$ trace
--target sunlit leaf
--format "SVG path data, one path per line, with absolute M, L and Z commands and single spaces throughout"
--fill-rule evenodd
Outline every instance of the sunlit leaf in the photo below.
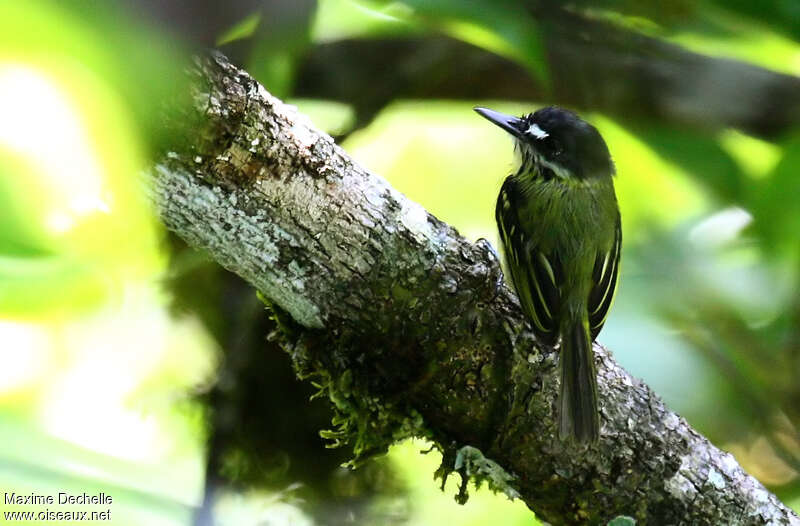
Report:
M 780 147 L 770 142 L 746 135 L 735 130 L 725 130 L 718 138 L 720 145 L 739 165 L 742 171 L 751 178 L 758 179 L 765 177 L 774 169 L 781 156 L 782 152 Z
M 258 27 L 260 20 L 260 13 L 256 12 L 246 17 L 222 34 L 217 40 L 217 45 L 219 46 L 238 40 L 252 36 Z
M 779 72 L 797 75 L 800 71 L 800 43 L 775 31 L 775 26 L 766 26 L 747 16 L 743 16 L 726 6 L 698 3 L 698 11 L 695 18 L 667 36 L 667 40 L 681 45 L 691 50 L 705 55 L 735 59 L 761 66 Z M 771 2 L 763 2 L 762 7 Z
M 663 225 L 675 225 L 705 209 L 706 198 L 700 186 L 692 176 L 669 156 L 653 150 L 651 144 L 610 120 L 599 116 L 593 116 L 592 120 L 607 142 L 616 166 L 615 186 L 622 217 L 622 223 L 627 245 L 640 241 L 648 226 Z
M 361 0 L 362 4 L 374 9 L 383 10 L 399 3 L 409 7 L 409 12 L 403 13 L 405 20 L 420 22 L 426 26 L 523 64 L 540 81 L 546 84 L 549 80 L 549 72 L 537 21 L 525 8 L 523 4 L 510 0 L 403 0 L 399 2 L 390 2 L 382 0 Z
M 88 307 L 120 291 L 124 278 L 148 276 L 162 265 L 157 226 L 142 193 L 138 174 L 145 164 L 146 141 L 139 135 L 128 100 L 118 91 L 113 74 L 101 75 L 115 69 L 110 63 L 114 55 L 92 30 L 48 3 L 34 1 L 26 4 L 0 3 L 0 139 L 0 201 L 9 204 L 0 211 L 2 230 L 0 237 L 0 291 L 0 313 L 30 316 Z M 48 36 L 32 40 L 24 31 L 36 28 Z M 63 43 L 56 52 L 42 38 Z
M 678 166 L 697 183 L 710 190 L 713 196 L 725 204 L 740 202 L 743 198 L 745 175 L 741 167 L 719 143 L 716 137 L 691 129 L 683 129 L 649 124 L 630 128 L 639 140 L 646 142 L 650 148 L 664 159 Z
M 355 117 L 351 106 L 339 102 L 311 99 L 289 99 L 289 103 L 297 106 L 298 110 L 309 117 L 315 126 L 329 134 L 334 135 L 340 134 L 351 128 Z
M 453 523 L 465 526 L 480 526 L 497 523 L 499 519 L 506 526 L 535 526 L 539 524 L 522 500 L 511 501 L 503 496 L 493 494 L 485 485 L 481 489 L 470 490 L 470 498 L 468 504 L 463 506 L 456 503 L 452 497 L 459 491 L 459 477 L 450 477 L 443 492 L 439 489 L 438 484 L 432 484 L 432 476 L 441 463 L 441 455 L 436 451 L 424 455 L 419 452 L 429 449 L 430 445 L 424 442 L 415 440 L 408 440 L 391 448 L 389 454 L 389 458 L 404 483 L 408 488 L 410 501 L 414 503 L 410 516 L 405 524 L 412 526 Z
M 423 29 L 420 23 L 411 18 L 412 10 L 403 4 L 391 4 L 381 7 L 354 0 L 319 0 L 317 11 L 312 29 L 312 40 L 316 43 L 320 43 L 349 38 L 380 37 L 392 37 L 422 33 Z
M 795 134 L 780 144 L 784 153 L 772 172 L 766 177 L 759 180 L 752 193 L 750 206 L 755 219 L 754 227 L 764 238 L 766 247 L 771 252 L 788 256 L 794 263 L 800 255 L 800 199 L 800 177 L 798 177 L 798 166 L 800 166 L 800 135 Z

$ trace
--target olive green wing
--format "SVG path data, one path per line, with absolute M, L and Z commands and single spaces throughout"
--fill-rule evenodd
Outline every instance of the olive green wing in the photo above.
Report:
M 589 296 L 588 305 L 589 320 L 592 342 L 597 337 L 606 321 L 611 305 L 616 294 L 622 238 L 620 217 L 617 213 L 615 227 L 614 240 L 609 250 L 598 253 L 595 261 L 592 278 L 593 286 Z
M 501 189 L 496 206 L 496 219 L 498 226 L 512 280 L 524 311 L 532 323 L 532 328 L 538 339 L 550 345 L 554 345 L 558 338 L 559 321 L 558 317 L 559 291 L 561 280 L 561 269 L 559 261 L 551 256 L 542 252 L 531 239 L 527 238 L 518 216 L 520 194 L 516 184 L 512 178 L 508 178 Z

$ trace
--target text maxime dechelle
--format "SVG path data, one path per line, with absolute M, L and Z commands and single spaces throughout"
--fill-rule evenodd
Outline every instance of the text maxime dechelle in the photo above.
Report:
M 113 498 L 106 493 L 102 493 L 91 495 L 84 493 L 74 495 L 64 492 L 59 492 L 57 496 L 32 493 L 30 494 L 20 494 L 13 492 L 6 492 L 4 495 L 4 505 L 50 505 L 54 504 L 67 505 L 109 505 L 113 503 Z

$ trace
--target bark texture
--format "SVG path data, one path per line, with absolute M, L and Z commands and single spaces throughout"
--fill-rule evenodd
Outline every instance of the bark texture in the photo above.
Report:
M 558 441 L 554 415 L 558 383 L 556 352 L 537 346 L 512 291 L 505 285 L 497 257 L 487 242 L 472 243 L 354 162 L 327 136 L 218 54 L 198 60 L 194 72 L 193 112 L 171 122 L 191 139 L 165 156 L 151 171 L 154 198 L 164 223 L 193 246 L 207 250 L 212 257 L 256 286 L 285 318 L 285 344 L 301 373 L 316 376 L 341 414 L 330 437 L 352 442 L 358 456 L 378 452 L 397 439 L 417 434 L 434 440 L 445 453 L 444 475 L 454 470 L 484 479 L 511 495 L 518 494 L 540 518 L 553 524 L 603 523 L 620 514 L 633 516 L 643 524 L 800 524 L 798 517 L 741 468 L 730 454 L 719 450 L 668 409 L 649 388 L 619 367 L 605 348 L 595 345 L 602 428 L 600 442 L 584 450 Z

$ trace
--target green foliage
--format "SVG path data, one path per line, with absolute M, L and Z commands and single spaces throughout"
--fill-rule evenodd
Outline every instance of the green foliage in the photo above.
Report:
M 252 13 L 243 19 L 217 38 L 217 45 L 219 46 L 242 39 L 248 38 L 254 35 L 258 27 L 261 18 L 259 13 Z
M 416 436 L 421 433 L 423 421 L 419 414 L 410 417 L 398 414 L 395 408 L 388 404 L 384 404 L 376 400 L 370 400 L 365 403 L 362 393 L 354 393 L 348 390 L 342 390 L 343 385 L 350 382 L 337 382 L 319 371 L 312 383 L 319 388 L 321 394 L 327 395 L 336 408 L 336 414 L 332 420 L 334 429 L 320 431 L 320 437 L 330 441 L 329 447 L 352 446 L 354 457 L 345 465 L 354 468 L 358 467 L 372 457 L 386 453 L 391 445 L 403 439 Z M 347 380 L 350 376 L 346 374 L 341 379 Z
M 317 12 L 311 30 L 313 42 L 322 43 L 351 38 L 384 38 L 424 34 L 425 28 L 410 18 L 407 7 L 402 4 L 391 4 L 380 6 L 372 2 L 363 2 L 355 0 L 319 0 Z
M 510 0 L 435 0 L 404 0 L 398 2 L 383 0 L 361 0 L 364 5 L 383 11 L 389 8 L 394 16 L 403 20 L 435 30 L 519 62 L 527 67 L 540 82 L 547 83 L 549 79 L 549 73 L 537 21 L 521 2 Z M 408 10 L 397 10 L 397 4 L 405 5 Z
M 800 166 L 800 133 L 783 139 L 779 145 L 783 153 L 782 157 L 769 175 L 754 184 L 747 198 L 747 203 L 753 212 L 756 219 L 754 226 L 757 234 L 764 241 L 763 248 L 774 255 L 787 257 L 789 261 L 796 262 L 800 252 L 800 208 L 796 196 L 800 195 L 800 177 L 798 177 L 798 166 Z
M 121 16 L 114 5 L 98 4 L 97 9 L 86 14 L 84 2 L 0 2 L 0 114 L 0 243 L 0 311 L 13 316 L 45 316 L 96 307 L 117 294 L 124 279 L 146 276 L 164 264 L 159 248 L 159 229 L 137 183 L 138 172 L 146 165 L 149 153 L 159 148 L 164 131 L 152 114 L 164 107 L 153 107 L 152 100 L 173 100 L 183 89 L 177 52 L 170 51 L 163 38 Z M 111 242 L 123 238 L 125 243 Z
M 722 202 L 741 202 L 744 196 L 746 181 L 746 177 L 743 170 L 717 138 L 695 130 L 678 129 L 649 123 L 645 125 L 633 126 L 630 130 L 636 138 L 646 143 L 653 153 L 681 168 L 685 173 L 694 176 L 694 182 L 707 190 L 707 194 L 713 196 L 715 200 Z
M 328 446 L 333 448 L 347 445 L 353 449 L 353 457 L 345 466 L 356 468 L 375 456 L 385 454 L 390 446 L 404 439 L 429 435 L 424 426 L 424 421 L 421 415 L 411 408 L 398 406 L 390 402 L 380 400 L 367 393 L 354 382 L 354 377 L 351 371 L 346 371 L 337 378 L 332 377 L 326 369 L 319 367 L 302 374 L 302 379 L 310 379 L 313 385 L 319 389 L 318 396 L 327 396 L 334 406 L 335 414 L 332 420 L 333 429 L 320 431 L 320 436 L 330 442 Z
M 467 489 L 470 479 L 478 490 L 485 482 L 491 491 L 504 494 L 510 499 L 515 499 L 521 497 L 513 485 L 515 477 L 507 472 L 498 464 L 490 459 L 486 458 L 480 450 L 472 446 L 464 446 L 454 451 L 448 451 L 443 455 L 442 464 L 436 473 L 436 477 L 442 480 L 442 491 L 450 474 L 457 471 L 461 477 L 461 483 L 459 491 L 455 497 L 456 502 L 463 505 L 468 501 L 469 497 Z
M 427 437 L 431 434 L 425 427 L 423 418 L 416 410 L 406 405 L 382 399 L 366 389 L 364 372 L 347 369 L 340 372 L 339 367 L 331 367 L 331 362 L 339 364 L 348 362 L 345 351 L 336 348 L 337 344 L 347 349 L 346 337 L 333 342 L 323 338 L 324 344 L 302 335 L 291 317 L 262 294 L 258 296 L 264 303 L 278 325 L 278 332 L 272 335 L 291 356 L 299 378 L 310 381 L 318 390 L 312 398 L 327 397 L 333 405 L 332 429 L 320 431 L 320 436 L 329 442 L 327 447 L 336 448 L 347 445 L 352 448 L 353 457 L 345 466 L 355 468 L 361 466 L 369 459 L 386 453 L 390 446 L 407 438 L 418 437 Z M 324 345 L 324 353 L 315 348 Z

